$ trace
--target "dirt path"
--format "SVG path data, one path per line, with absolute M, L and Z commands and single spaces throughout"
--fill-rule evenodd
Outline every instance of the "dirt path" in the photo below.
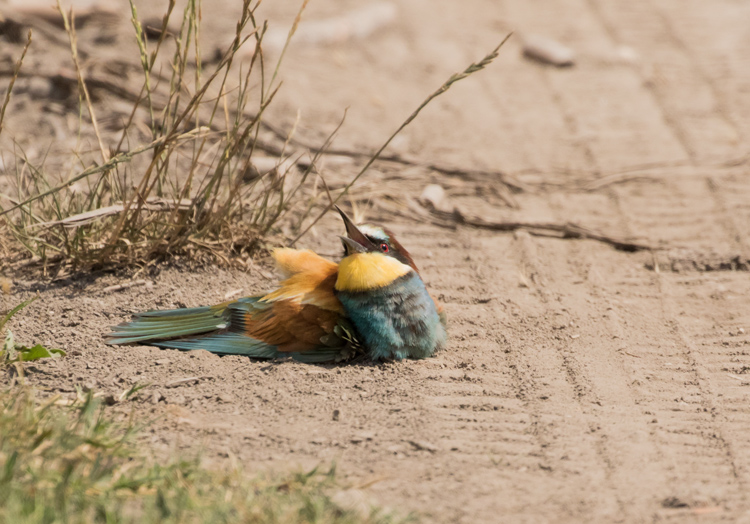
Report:
M 118 281 L 112 276 L 41 286 L 42 297 L 19 322 L 17 338 L 30 337 L 74 350 L 68 359 L 36 365 L 35 381 L 42 387 L 71 393 L 77 383 L 116 393 L 135 382 L 153 383 L 136 406 L 140 417 L 154 419 L 152 444 L 160 455 L 203 446 L 207 459 L 224 465 L 230 456 L 252 468 L 337 462 L 340 473 L 379 503 L 422 513 L 426 522 L 750 522 L 750 373 L 750 284 L 745 271 L 704 271 L 748 254 L 749 163 L 729 162 L 747 154 L 750 131 L 750 5 L 732 0 L 549 1 L 542 6 L 524 0 L 433 3 L 421 0 L 401 4 L 397 22 L 365 41 L 320 48 L 293 49 L 286 64 L 287 79 L 269 118 L 288 123 L 301 107 L 302 133 L 334 128 L 344 107 L 351 106 L 338 145 L 372 149 L 448 74 L 483 56 L 510 29 L 555 37 L 577 50 L 576 67 L 558 71 L 522 60 L 517 37 L 490 69 L 453 89 L 428 109 L 395 146 L 397 151 L 448 164 L 513 172 L 533 190 L 516 195 L 517 211 L 488 201 L 495 180 L 480 181 L 486 192 L 453 190 L 451 201 L 485 218 L 571 222 L 680 249 L 629 255 L 592 241 L 572 241 L 462 229 L 450 230 L 373 211 L 370 219 L 388 222 L 413 254 L 432 290 L 444 302 L 450 321 L 450 347 L 430 361 L 343 367 L 307 366 L 291 362 L 269 363 L 144 348 L 107 348 L 99 334 L 137 310 L 216 303 L 235 288 L 248 295 L 272 284 L 258 273 L 164 270 L 151 286 L 107 295 L 101 290 Z M 333 216 L 305 242 L 322 253 L 338 252 L 329 241 L 340 227 Z M 418 186 L 434 181 L 460 186 L 461 180 L 404 170 Z M 313 2 L 311 18 L 335 12 L 334 2 Z M 292 8 L 267 5 L 269 16 L 291 18 Z M 40 286 L 18 281 L 15 288 L 28 295 Z M 580 180 L 613 182 L 582 191 Z M 607 178 L 635 166 L 645 167 L 619 179 Z M 112 408 L 127 414 L 132 405 Z

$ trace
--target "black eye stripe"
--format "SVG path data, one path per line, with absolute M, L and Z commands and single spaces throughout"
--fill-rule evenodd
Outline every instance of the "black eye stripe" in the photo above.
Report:
M 378 245 L 385 243 L 390 245 L 389 239 L 385 238 L 380 238 L 372 236 L 366 235 L 365 235 L 373 244 Z

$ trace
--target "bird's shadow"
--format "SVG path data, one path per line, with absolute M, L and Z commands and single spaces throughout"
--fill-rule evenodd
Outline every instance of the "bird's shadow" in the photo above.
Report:
M 328 370 L 346 368 L 358 368 L 362 369 L 381 368 L 393 364 L 395 360 L 388 360 L 374 361 L 364 354 L 349 360 L 338 362 L 329 362 L 325 363 L 315 362 L 302 362 L 291 357 L 281 357 L 270 360 L 266 360 L 248 357 L 248 359 L 265 364 L 265 366 L 260 368 L 261 371 L 267 371 L 285 365 L 292 363 L 304 366 L 311 366 L 316 368 Z M 223 357 L 227 355 L 219 355 Z

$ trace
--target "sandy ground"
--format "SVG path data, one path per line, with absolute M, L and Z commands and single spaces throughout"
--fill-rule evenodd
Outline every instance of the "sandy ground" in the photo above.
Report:
M 564 240 L 460 228 L 452 230 L 374 210 L 369 218 L 389 224 L 412 253 L 432 291 L 444 302 L 451 324 L 448 349 L 426 361 L 340 367 L 304 365 L 288 361 L 270 363 L 140 347 L 109 348 L 100 335 L 136 311 L 216 303 L 234 289 L 248 295 L 272 287 L 267 260 L 257 261 L 264 271 L 191 270 L 177 265 L 146 276 L 151 285 L 108 294 L 102 290 L 123 280 L 115 275 L 86 276 L 47 284 L 15 278 L 16 298 L 42 294 L 15 324 L 16 336 L 69 349 L 67 359 L 35 363 L 30 377 L 41 388 L 71 395 L 77 383 L 115 394 L 137 382 L 152 384 L 137 400 L 109 408 L 149 421 L 150 443 L 160 457 L 202 448 L 207 461 L 221 465 L 236 459 L 249 469 L 335 463 L 346 481 L 380 504 L 422 514 L 426 522 L 750 522 L 750 284 L 745 271 L 730 270 L 748 256 L 750 91 L 750 3 L 733 0 L 559 0 L 541 3 L 524 0 L 445 2 L 397 2 L 398 16 L 392 23 L 362 41 L 291 48 L 283 73 L 285 83 L 268 118 L 289 126 L 300 109 L 300 132 L 316 140 L 334 128 L 346 106 L 350 110 L 336 145 L 367 150 L 375 148 L 425 96 L 453 72 L 486 54 L 510 29 L 518 31 L 494 65 L 440 97 L 399 139 L 395 150 L 428 161 L 515 174 L 529 189 L 516 195 L 518 210 L 486 198 L 499 183 L 487 176 L 461 191 L 461 179 L 419 170 L 402 170 L 410 185 L 389 187 L 395 194 L 436 181 L 449 187 L 452 201 L 490 220 L 566 221 L 671 248 L 659 252 L 624 253 L 592 240 Z M 523 59 L 519 41 L 528 32 L 553 37 L 574 49 L 578 60 L 573 68 L 554 69 Z M 332 216 L 300 244 L 335 256 L 340 225 Z M 368 2 L 318 0 L 310 4 L 309 19 L 356 8 Z M 206 16 L 206 33 L 231 30 L 234 13 L 228 8 L 226 21 Z M 294 6 L 268 5 L 264 14 L 273 20 L 292 20 Z M 27 146 L 35 141 L 19 132 L 14 138 Z

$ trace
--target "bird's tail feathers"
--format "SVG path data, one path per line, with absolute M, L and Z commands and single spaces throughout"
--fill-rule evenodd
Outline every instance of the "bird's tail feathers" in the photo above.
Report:
M 226 305 L 159 311 L 150 311 L 136 315 L 133 321 L 121 324 L 114 327 L 112 332 L 106 336 L 106 342 L 111 345 L 117 345 L 160 341 L 169 339 L 206 333 L 227 327 Z
M 228 302 L 214 306 L 160 311 L 150 311 L 136 315 L 133 321 L 115 326 L 112 333 L 107 335 L 107 344 L 114 345 L 144 343 L 166 348 L 185 350 L 203 349 L 216 354 L 236 354 L 259 358 L 274 358 L 277 353 L 276 347 L 243 334 L 246 314 L 269 306 L 258 303 L 259 297 L 246 297 L 234 302 Z
M 172 340 L 152 344 L 159 347 L 186 350 L 205 350 L 217 354 L 242 355 L 255 358 L 267 359 L 276 357 L 278 353 L 276 347 L 239 333 L 228 332 L 208 335 L 196 338 Z
M 107 336 L 107 344 L 114 345 L 144 343 L 159 347 L 183 350 L 206 350 L 212 353 L 242 355 L 254 358 L 269 359 L 281 356 L 289 356 L 301 362 L 316 363 L 350 361 L 364 354 L 364 349 L 357 339 L 353 326 L 344 318 L 340 318 L 333 332 L 321 338 L 321 345 L 304 352 L 280 352 L 277 347 L 247 335 L 246 320 L 248 316 L 268 308 L 270 304 L 260 301 L 260 297 L 247 297 L 238 300 L 213 306 L 139 313 L 131 322 L 118 325 Z

